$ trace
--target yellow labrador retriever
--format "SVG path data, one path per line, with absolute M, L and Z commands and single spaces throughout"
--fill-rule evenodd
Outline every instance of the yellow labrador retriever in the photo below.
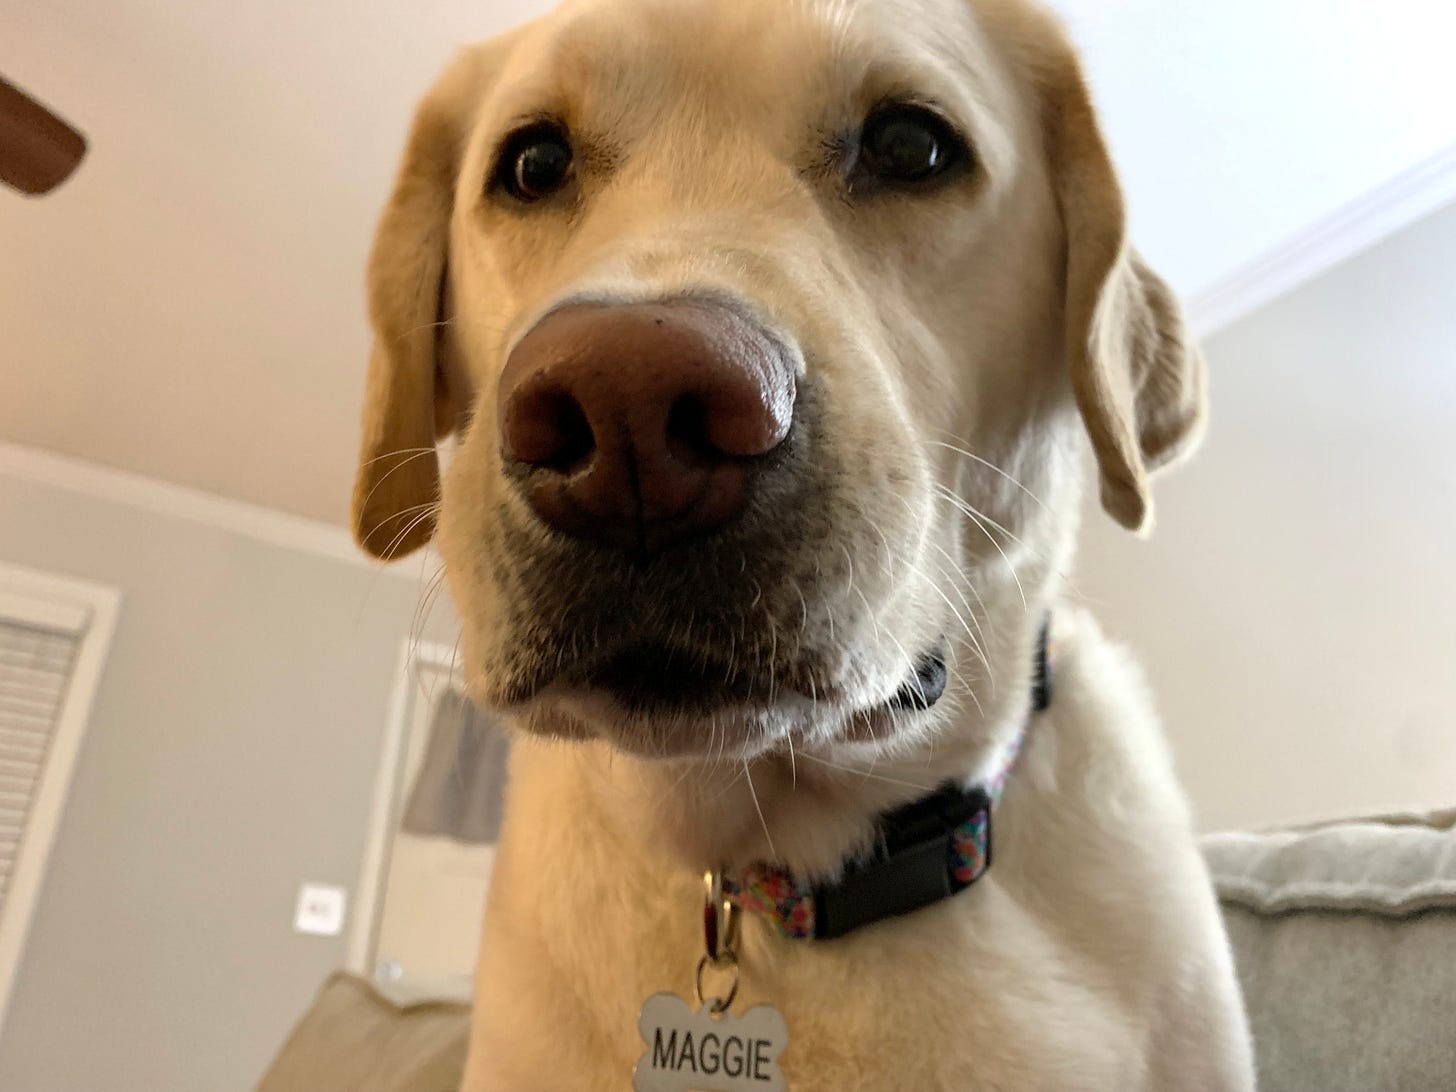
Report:
M 1129 247 L 1120 190 L 1073 52 L 1055 21 L 1024 0 L 583 0 L 459 56 L 421 106 L 374 248 L 368 286 L 375 333 L 353 520 L 364 548 L 389 559 L 436 540 L 460 615 L 471 695 L 519 729 L 506 817 L 486 919 L 466 1092 L 599 1089 L 1228 1090 L 1253 1086 L 1249 1041 L 1226 941 L 1147 693 L 1136 670 L 1061 593 L 1089 468 L 1110 516 L 1134 531 L 1151 525 L 1150 475 L 1191 448 L 1203 424 L 1204 372 L 1168 290 Z M 443 482 L 436 442 L 455 440 Z

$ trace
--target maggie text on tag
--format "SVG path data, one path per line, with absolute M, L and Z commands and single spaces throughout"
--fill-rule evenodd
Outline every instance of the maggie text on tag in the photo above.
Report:
M 772 1080 L 771 1041 L 766 1039 L 746 1039 L 736 1035 L 721 1036 L 711 1032 L 696 1040 L 691 1030 L 666 1029 L 659 1027 L 654 1032 L 649 1062 L 653 1069 L 712 1076 L 744 1077 L 753 1080 L 768 1082 Z

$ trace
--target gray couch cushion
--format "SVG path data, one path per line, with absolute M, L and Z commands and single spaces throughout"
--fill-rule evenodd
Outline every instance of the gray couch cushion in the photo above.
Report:
M 340 972 L 330 978 L 263 1078 L 256 1092 L 456 1092 L 464 1066 L 469 1028 L 469 1007 L 453 1001 L 409 1001 L 386 997 L 362 979 Z
M 1254 1031 L 1263 1092 L 1451 1092 L 1456 1089 L 1456 811 L 1427 816 L 1361 820 L 1277 833 L 1212 835 L 1203 848 L 1221 898 Z
M 1257 1043 L 1261 1092 L 1456 1092 L 1456 811 L 1436 815 L 1350 821 L 1293 831 L 1209 836 L 1202 846 L 1220 894 Z M 330 980 L 260 1085 L 259 1092 L 447 1092 L 457 1087 L 466 1052 L 469 1008 L 456 999 L 457 990 L 436 991 L 450 1000 L 386 997 L 362 981 L 340 973 Z

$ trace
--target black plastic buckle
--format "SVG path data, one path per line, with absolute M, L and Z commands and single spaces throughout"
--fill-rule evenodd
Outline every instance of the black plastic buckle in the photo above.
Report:
M 987 827 L 987 868 L 990 864 L 992 806 L 988 792 L 980 786 L 967 790 L 953 785 L 880 819 L 879 842 L 867 856 L 850 864 L 839 882 L 815 887 L 815 939 L 833 939 L 875 922 L 908 914 L 955 895 L 969 885 L 956 880 L 952 872 L 953 833 L 983 811 Z

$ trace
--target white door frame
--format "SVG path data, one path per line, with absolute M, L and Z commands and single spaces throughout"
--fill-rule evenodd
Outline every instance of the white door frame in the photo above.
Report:
M 457 660 L 454 648 L 443 644 L 406 640 L 403 644 L 390 704 L 367 829 L 365 848 L 348 943 L 346 967 L 354 973 L 372 980 L 375 972 L 369 961 L 377 939 L 379 919 L 388 878 L 388 860 L 393 838 L 398 826 L 405 787 L 402 776 L 408 727 L 413 718 L 415 703 L 425 696 L 424 672 L 452 674 Z
M 46 869 L 119 615 L 122 596 L 116 588 L 0 563 L 0 617 L 67 633 L 78 639 L 77 655 L 17 851 L 16 864 L 0 919 L 0 1029 L 3 1025 Z

